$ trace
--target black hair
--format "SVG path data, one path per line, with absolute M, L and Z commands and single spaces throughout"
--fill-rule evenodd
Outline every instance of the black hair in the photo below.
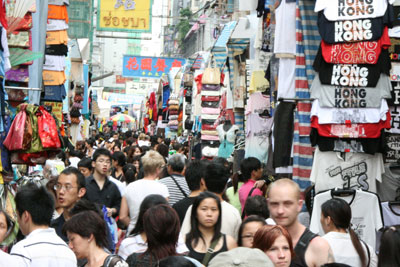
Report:
M 85 157 L 81 159 L 78 163 L 78 168 L 80 167 L 87 168 L 91 171 L 93 168 L 92 163 L 92 159 L 88 157 Z
M 232 178 L 232 182 L 234 190 L 234 193 L 236 193 L 238 189 L 238 182 L 247 182 L 251 177 L 252 171 L 256 171 L 260 169 L 261 167 L 261 161 L 254 157 L 249 157 L 241 161 L 240 167 L 240 171 L 234 174 Z
M 321 209 L 321 213 L 323 217 L 330 217 L 332 221 L 336 228 L 348 230 L 351 238 L 352 243 L 360 258 L 361 264 L 363 267 L 367 265 L 367 258 L 364 250 L 359 239 L 356 234 L 351 227 L 351 222 L 352 214 L 351 209 L 349 205 L 345 200 L 338 198 L 332 198 L 322 204 Z
M 132 137 L 132 132 L 133 131 L 129 130 L 125 132 L 124 135 L 126 139 L 128 139 Z
M 168 146 L 162 143 L 160 144 L 159 144 L 157 148 L 157 152 L 159 152 L 164 158 L 168 158 L 169 154 L 169 150 Z
M 141 146 L 142 153 L 141 156 L 144 156 L 146 153 L 147 152 L 151 150 L 149 146 Z
M 266 225 L 266 222 L 264 218 L 257 215 L 253 215 L 249 216 L 245 219 L 243 221 L 240 226 L 238 233 L 238 247 L 242 246 L 242 236 L 245 225 L 251 222 L 258 222 L 262 224 L 262 225 Z
M 191 191 L 195 191 L 200 189 L 200 186 L 201 180 L 205 175 L 206 163 L 202 161 L 198 160 L 194 160 L 189 163 L 186 169 L 185 174 L 185 178 L 188 186 Z
M 219 212 L 218 219 L 214 227 L 214 234 L 211 243 L 214 241 L 219 239 L 221 235 L 221 219 L 222 215 L 221 204 L 220 200 L 218 196 L 211 192 L 206 191 L 201 193 L 195 198 L 192 206 L 191 217 L 191 230 L 187 235 L 186 240 L 190 240 L 196 247 L 200 239 L 206 244 L 203 236 L 199 228 L 199 222 L 197 216 L 197 210 L 200 205 L 202 201 L 208 198 L 211 198 L 215 200 L 217 204 Z
M 120 151 L 117 151 L 112 154 L 112 159 L 116 161 L 117 161 L 118 165 L 122 167 L 126 164 L 126 157 L 124 153 Z
M 90 146 L 93 147 L 95 143 L 95 140 L 92 138 L 88 138 L 88 140 L 87 138 L 85 142 Z M 97 135 L 96 136 L 97 138 Z
M 94 211 L 84 211 L 86 212 L 81 212 L 74 215 L 67 221 L 64 224 L 62 231 L 64 235 L 67 235 L 67 232 L 78 234 L 80 236 L 85 238 L 89 238 L 93 235 L 97 246 L 101 248 L 105 248 L 108 246 L 108 242 L 107 235 L 108 235 L 105 222 L 99 214 Z
M 82 198 L 83 199 L 78 200 L 70 211 L 70 215 L 72 216 L 81 212 L 88 211 L 94 211 L 101 216 L 103 215 L 102 211 L 99 206 L 92 202 L 86 199 Z
M 78 186 L 78 190 L 82 188 L 86 188 L 86 181 L 84 176 L 77 168 L 73 167 L 69 167 L 65 169 L 59 174 L 70 175 L 75 175 L 76 179 L 76 182 Z
M 123 173 L 127 186 L 130 183 L 135 181 L 136 180 L 136 176 L 137 172 L 136 167 L 132 164 L 127 163 L 122 169 Z
M 171 141 L 171 139 L 170 138 L 166 138 L 164 141 L 164 142 L 169 148 Z
M 210 162 L 207 167 L 205 171 L 205 174 L 204 178 L 206 186 L 208 191 L 218 194 L 222 194 L 224 191 L 228 180 L 229 174 L 225 166 L 222 165 L 214 162 Z
M 196 265 L 189 260 L 183 256 L 170 256 L 161 260 L 160 259 L 158 266 L 161 267 L 195 267 Z
M 182 147 L 182 145 L 178 142 L 174 142 L 172 146 L 173 150 L 176 150 L 178 152 Z
M 98 157 L 102 155 L 108 157 L 110 160 L 111 162 L 112 159 L 110 151 L 104 148 L 98 148 L 98 150 L 97 148 L 93 154 L 92 159 L 93 157 L 93 161 L 96 161 Z
M 400 266 L 400 255 L 399 251 L 400 245 L 400 225 L 396 225 L 385 228 L 385 229 L 381 237 L 380 247 L 378 257 L 378 267 L 385 267 Z
M 55 202 L 53 196 L 48 192 L 44 186 L 37 186 L 33 184 L 30 184 L 20 187 L 15 197 L 16 207 L 17 212 L 21 216 L 26 211 L 30 214 L 32 218 L 32 222 L 36 225 L 49 226 L 52 218 L 55 206 Z
M 161 204 L 168 204 L 168 202 L 163 196 L 155 194 L 151 194 L 146 197 L 142 202 L 140 206 L 137 222 L 134 228 L 131 232 L 130 235 L 137 235 L 143 232 L 144 232 L 143 217 L 145 212 L 152 207 Z
M 119 140 L 114 140 L 114 145 L 113 150 L 115 147 L 119 147 L 117 148 L 121 149 L 121 144 Z
M 257 215 L 264 218 L 265 219 L 269 218 L 269 211 L 267 201 L 265 197 L 263 196 L 258 195 L 254 196 L 248 197 L 245 203 L 244 210 L 245 215 L 248 216 L 253 215 Z
M 168 160 L 168 164 L 174 172 L 181 172 L 184 170 L 186 162 L 185 163 L 185 158 L 183 155 L 179 154 L 173 154 Z

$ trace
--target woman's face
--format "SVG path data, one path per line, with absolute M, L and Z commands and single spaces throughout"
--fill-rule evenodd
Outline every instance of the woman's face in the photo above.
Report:
M 197 218 L 200 226 L 201 225 L 207 228 L 212 227 L 216 224 L 219 216 L 219 211 L 217 203 L 215 199 L 211 198 L 207 198 L 202 201 L 201 202 L 197 209 Z
M 280 235 L 275 241 L 271 247 L 265 252 L 266 254 L 271 260 L 273 262 L 275 267 L 289 267 L 291 262 L 291 256 L 290 247 L 288 242 L 284 235 Z
M 253 244 L 253 239 L 256 232 L 263 224 L 260 222 L 249 222 L 248 224 L 247 222 L 243 228 L 241 239 L 242 239 L 242 247 L 245 247 L 252 248 Z
M 8 225 L 7 226 L 7 221 L 5 215 L 2 213 L 0 213 L 0 243 L 2 243 L 6 237 Z
M 69 242 L 68 244 L 70 249 L 74 252 L 77 258 L 78 259 L 82 259 L 87 258 L 89 250 L 89 243 L 90 245 L 89 238 L 81 237 L 80 235 L 75 233 L 67 232 L 67 235 Z
M 140 168 L 140 164 L 139 161 L 134 161 L 133 164 L 135 166 L 136 170 L 137 174 L 138 173 Z
M 141 154 L 141 153 L 140 149 L 136 147 L 133 155 L 136 156 L 140 156 Z

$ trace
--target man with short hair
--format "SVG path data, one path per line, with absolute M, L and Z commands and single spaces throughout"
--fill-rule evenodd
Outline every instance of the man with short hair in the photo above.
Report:
M 189 196 L 190 191 L 184 176 L 183 175 L 185 172 L 185 165 L 186 161 L 183 155 L 179 154 L 176 154 L 171 156 L 168 160 L 167 171 L 170 176 L 168 177 L 162 178 L 159 182 L 167 186 L 169 193 L 169 203 L 171 206 L 173 205 L 182 199 Z
M 54 200 L 45 187 L 38 187 L 35 185 L 28 185 L 20 188 L 15 197 L 17 217 L 20 229 L 25 238 L 14 245 L 11 250 L 10 255 L 0 250 L 0 266 L 16 266 L 21 267 L 25 266 L 38 267 L 51 267 L 55 266 L 62 267 L 77 267 L 77 262 L 76 257 L 63 240 L 56 234 L 55 230 L 49 227 L 54 209 Z
M 105 205 L 107 209 L 107 216 L 109 217 L 113 216 L 114 217 L 118 215 L 121 203 L 121 196 L 120 192 L 118 188 L 114 183 L 109 180 L 108 176 L 112 161 L 111 154 L 108 150 L 103 148 L 99 148 L 94 152 L 93 157 L 92 166 L 94 170 L 92 175 L 86 179 L 86 191 L 85 198 L 99 205 Z
M 209 162 L 206 167 L 204 179 L 207 191 L 214 193 L 220 198 L 221 202 L 221 211 L 222 215 L 221 220 L 221 232 L 230 236 L 237 239 L 238 231 L 240 227 L 241 223 L 241 217 L 238 210 L 234 206 L 227 202 L 223 200 L 222 196 L 225 190 L 229 175 L 226 168 L 221 164 L 213 162 Z M 190 206 L 186 213 L 182 226 L 181 230 L 181 234 L 184 236 L 191 231 L 191 227 L 190 223 L 191 219 L 191 214 L 192 206 Z
M 59 204 L 64 210 L 62 214 L 56 219 L 51 222 L 51 227 L 55 229 L 58 236 L 68 243 L 68 238 L 62 232 L 62 228 L 64 224 L 71 216 L 70 211 L 78 200 L 79 200 L 85 195 L 86 191 L 86 183 L 84 175 L 75 167 L 69 167 L 61 172 L 54 187 L 56 191 L 56 196 Z
M 270 217 L 275 221 L 277 225 L 281 225 L 287 229 L 292 239 L 296 257 L 292 260 L 291 267 L 318 267 L 324 264 L 334 262 L 333 254 L 327 241 L 312 232 L 300 223 L 297 219 L 303 205 L 303 200 L 300 199 L 300 190 L 298 184 L 289 179 L 285 178 L 276 181 L 269 186 L 267 193 L 268 199 L 268 206 L 270 213 Z
M 173 205 L 173 207 L 177 212 L 180 220 L 181 226 L 185 216 L 188 209 L 193 203 L 195 198 L 202 192 L 206 190 L 205 181 L 204 182 L 205 170 L 206 166 L 205 162 L 199 160 L 195 160 L 190 162 L 185 171 L 185 179 L 189 188 L 191 192 L 189 196 L 182 199 Z

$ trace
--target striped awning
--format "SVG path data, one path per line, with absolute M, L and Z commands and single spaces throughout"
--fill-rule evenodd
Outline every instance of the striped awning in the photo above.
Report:
M 228 52 L 229 66 L 231 66 L 230 73 L 229 72 L 230 78 L 230 85 L 233 91 L 234 83 L 233 85 L 234 74 L 233 70 L 234 62 L 234 56 L 240 54 L 242 54 L 244 51 L 248 46 L 250 42 L 250 39 L 246 38 L 237 38 L 233 39 L 230 39 L 227 45 L 228 49 Z
M 218 68 L 222 68 L 222 67 L 226 61 L 228 54 L 227 48 L 227 44 L 229 40 L 231 35 L 235 28 L 237 24 L 237 21 L 231 21 L 225 25 L 220 35 L 216 41 L 212 49 L 211 48 L 211 53 L 213 54 L 216 65 Z

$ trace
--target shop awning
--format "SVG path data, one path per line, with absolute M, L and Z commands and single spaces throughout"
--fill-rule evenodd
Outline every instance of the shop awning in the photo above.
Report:
M 242 54 L 244 51 L 248 46 L 250 42 L 250 39 L 246 38 L 237 38 L 233 39 L 230 39 L 227 45 L 228 49 L 228 52 L 229 66 L 234 66 L 234 56 Z M 234 84 L 233 85 L 234 74 L 233 69 L 231 69 L 230 74 L 230 85 L 233 90 Z
M 227 44 L 231 35 L 235 28 L 238 22 L 234 21 L 230 21 L 232 22 L 227 23 L 223 29 L 220 35 L 211 50 L 212 55 L 213 54 L 216 64 L 218 68 L 222 68 L 222 67 L 226 61 L 226 59 L 228 55 Z

